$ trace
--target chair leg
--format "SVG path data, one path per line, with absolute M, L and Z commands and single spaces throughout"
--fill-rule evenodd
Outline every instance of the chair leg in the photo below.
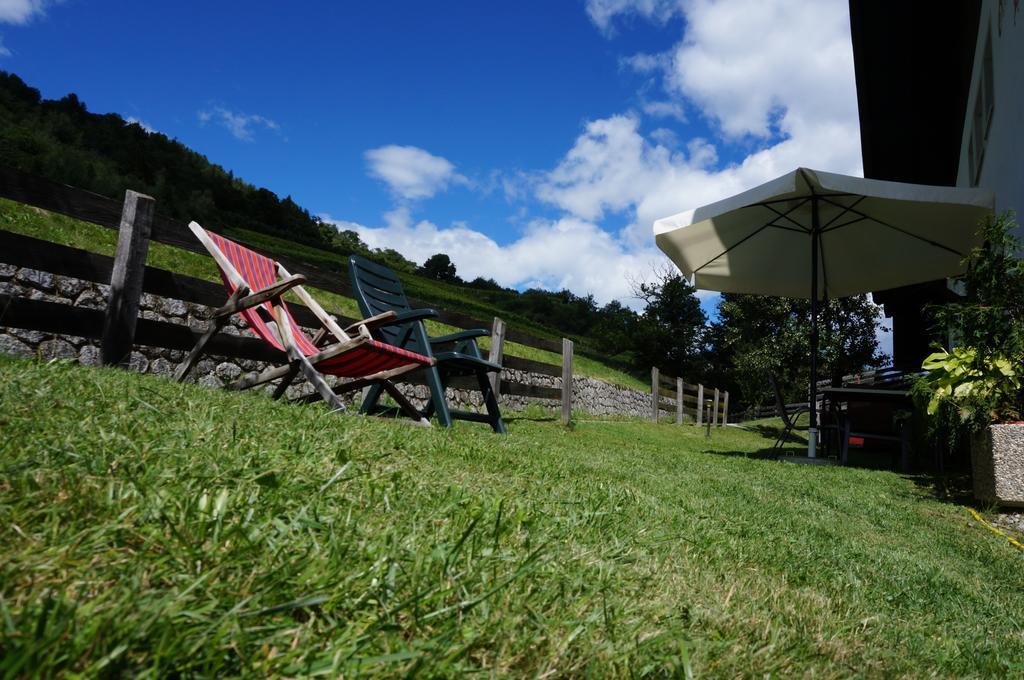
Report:
M 446 399 L 444 385 L 439 371 L 435 365 L 434 367 L 428 368 L 425 375 L 431 395 L 431 402 L 437 414 L 438 420 L 443 427 L 452 427 L 453 422 Z
M 323 377 L 310 363 L 306 357 L 295 354 L 292 361 L 297 361 L 299 369 L 307 380 L 313 385 L 315 389 L 334 411 L 345 411 L 346 409 L 343 403 L 326 382 Z
M 413 420 L 428 427 L 430 426 L 429 420 L 424 417 L 390 380 L 382 380 L 380 384 L 383 388 L 399 406 L 402 411 Z
M 372 415 L 378 408 L 378 404 L 381 397 L 383 388 L 381 384 L 377 383 L 368 387 L 366 394 L 360 406 L 360 413 L 366 415 Z
M 209 341 L 229 321 L 230 313 L 212 317 L 208 324 L 207 329 L 197 342 L 190 353 L 176 371 L 174 377 L 177 382 L 181 382 L 199 359 L 205 346 Z M 236 304 L 241 298 L 248 294 L 249 290 L 246 286 L 240 286 L 228 298 L 225 307 Z
M 297 364 L 293 362 L 290 372 L 281 379 L 281 381 L 275 389 L 272 396 L 274 400 L 280 399 L 284 394 L 287 389 L 298 375 L 300 368 Z
M 500 411 L 496 395 L 489 379 L 488 371 L 483 370 L 478 370 L 476 374 L 485 405 L 490 419 L 490 423 L 495 433 L 506 434 L 506 429 Z
M 227 323 L 228 317 L 222 316 L 214 319 L 209 322 L 206 330 L 203 334 L 197 341 L 190 353 L 177 369 L 174 376 L 175 381 L 180 382 L 184 380 L 188 373 L 198 361 L 206 345 L 220 330 Z
M 788 438 L 791 432 L 791 427 L 789 423 L 784 423 L 784 427 L 782 431 L 778 436 L 772 449 L 781 449 L 784 445 Z

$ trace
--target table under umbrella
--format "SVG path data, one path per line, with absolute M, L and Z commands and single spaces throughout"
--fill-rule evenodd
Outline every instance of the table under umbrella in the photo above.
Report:
M 693 276 L 696 288 L 722 292 L 806 298 L 811 300 L 811 338 L 810 415 L 808 457 L 816 456 L 817 414 L 814 407 L 818 348 L 818 301 L 946 278 L 962 273 L 961 261 L 978 242 L 978 222 L 993 212 L 994 198 L 991 190 L 929 186 L 867 179 L 799 168 L 776 179 L 729 198 L 654 222 L 655 241 L 687 277 Z

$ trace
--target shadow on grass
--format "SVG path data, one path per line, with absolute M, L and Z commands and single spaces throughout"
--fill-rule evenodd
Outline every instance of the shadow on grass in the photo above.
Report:
M 781 433 L 783 428 L 764 424 L 755 424 L 753 425 L 745 426 L 744 429 L 762 436 L 774 440 L 778 438 Z M 790 441 L 794 441 L 792 437 L 789 437 Z
M 978 502 L 973 495 L 972 480 L 969 472 L 961 470 L 947 472 L 926 472 L 906 475 L 925 495 L 941 502 L 965 507 L 969 506 L 984 510 L 985 505 Z
M 502 414 L 503 419 L 506 423 L 525 422 L 554 422 L 560 420 L 560 416 L 520 415 L 508 415 Z
M 705 449 L 703 453 L 722 456 L 733 457 L 738 457 L 759 460 L 769 460 L 776 459 L 781 455 L 787 455 L 791 452 L 785 449 L 776 449 L 769 447 L 754 451 L 744 450 L 721 450 Z

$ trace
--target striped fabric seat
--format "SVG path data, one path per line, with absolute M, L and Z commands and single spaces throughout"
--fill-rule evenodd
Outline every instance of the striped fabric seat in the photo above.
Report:
M 429 357 L 369 338 L 363 343 L 341 354 L 326 358 L 314 365 L 317 370 L 325 374 L 357 378 L 413 364 L 428 366 L 432 363 Z M 278 279 L 275 261 L 208 230 L 207 235 L 235 268 L 248 285 L 251 293 L 276 284 Z M 292 328 L 296 347 L 305 357 L 312 357 L 321 351 L 301 330 L 284 301 L 280 300 L 279 304 L 271 301 L 240 311 L 246 322 L 255 334 L 278 350 L 286 351 L 277 333 L 269 325 L 278 314 L 284 315 Z M 225 286 L 233 293 L 237 287 L 221 269 L 220 274 Z

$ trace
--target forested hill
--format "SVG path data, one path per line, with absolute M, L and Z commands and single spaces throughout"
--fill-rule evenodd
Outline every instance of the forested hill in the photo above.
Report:
M 108 196 L 119 196 L 128 187 L 155 197 L 161 213 L 185 221 L 201 215 L 211 223 L 263 232 L 309 245 L 329 248 L 334 228 L 319 221 L 287 196 L 283 200 L 267 189 L 254 187 L 177 141 L 125 121 L 119 114 L 92 114 L 74 93 L 57 100 L 41 99 L 39 91 L 25 84 L 18 76 L 0 71 L 0 163 Z
M 439 253 L 420 268 L 393 249 L 370 249 L 353 231 L 338 232 L 334 226 L 322 222 L 288 197 L 282 199 L 266 188 L 255 187 L 177 141 L 128 122 L 116 113 L 92 114 L 75 93 L 56 100 L 42 99 L 38 90 L 26 84 L 17 75 L 0 71 L 0 164 L 115 198 L 129 188 L 154 196 L 160 213 L 184 221 L 198 218 L 269 252 L 292 254 L 318 266 L 341 270 L 346 256 L 359 252 L 404 273 L 412 293 L 442 308 L 458 309 L 459 301 L 471 296 L 477 308 L 462 310 L 486 317 L 488 312 L 533 322 L 529 331 L 556 337 L 563 334 L 584 340 L 601 338 L 587 343 L 608 358 L 619 355 L 619 362 L 639 361 L 631 350 L 636 341 L 631 329 L 640 316 L 616 302 L 600 308 L 591 296 L 580 296 L 568 291 L 519 291 L 501 287 L 492 280 L 461 281 L 447 257 Z M 418 285 L 413 273 L 430 280 L 428 286 Z

